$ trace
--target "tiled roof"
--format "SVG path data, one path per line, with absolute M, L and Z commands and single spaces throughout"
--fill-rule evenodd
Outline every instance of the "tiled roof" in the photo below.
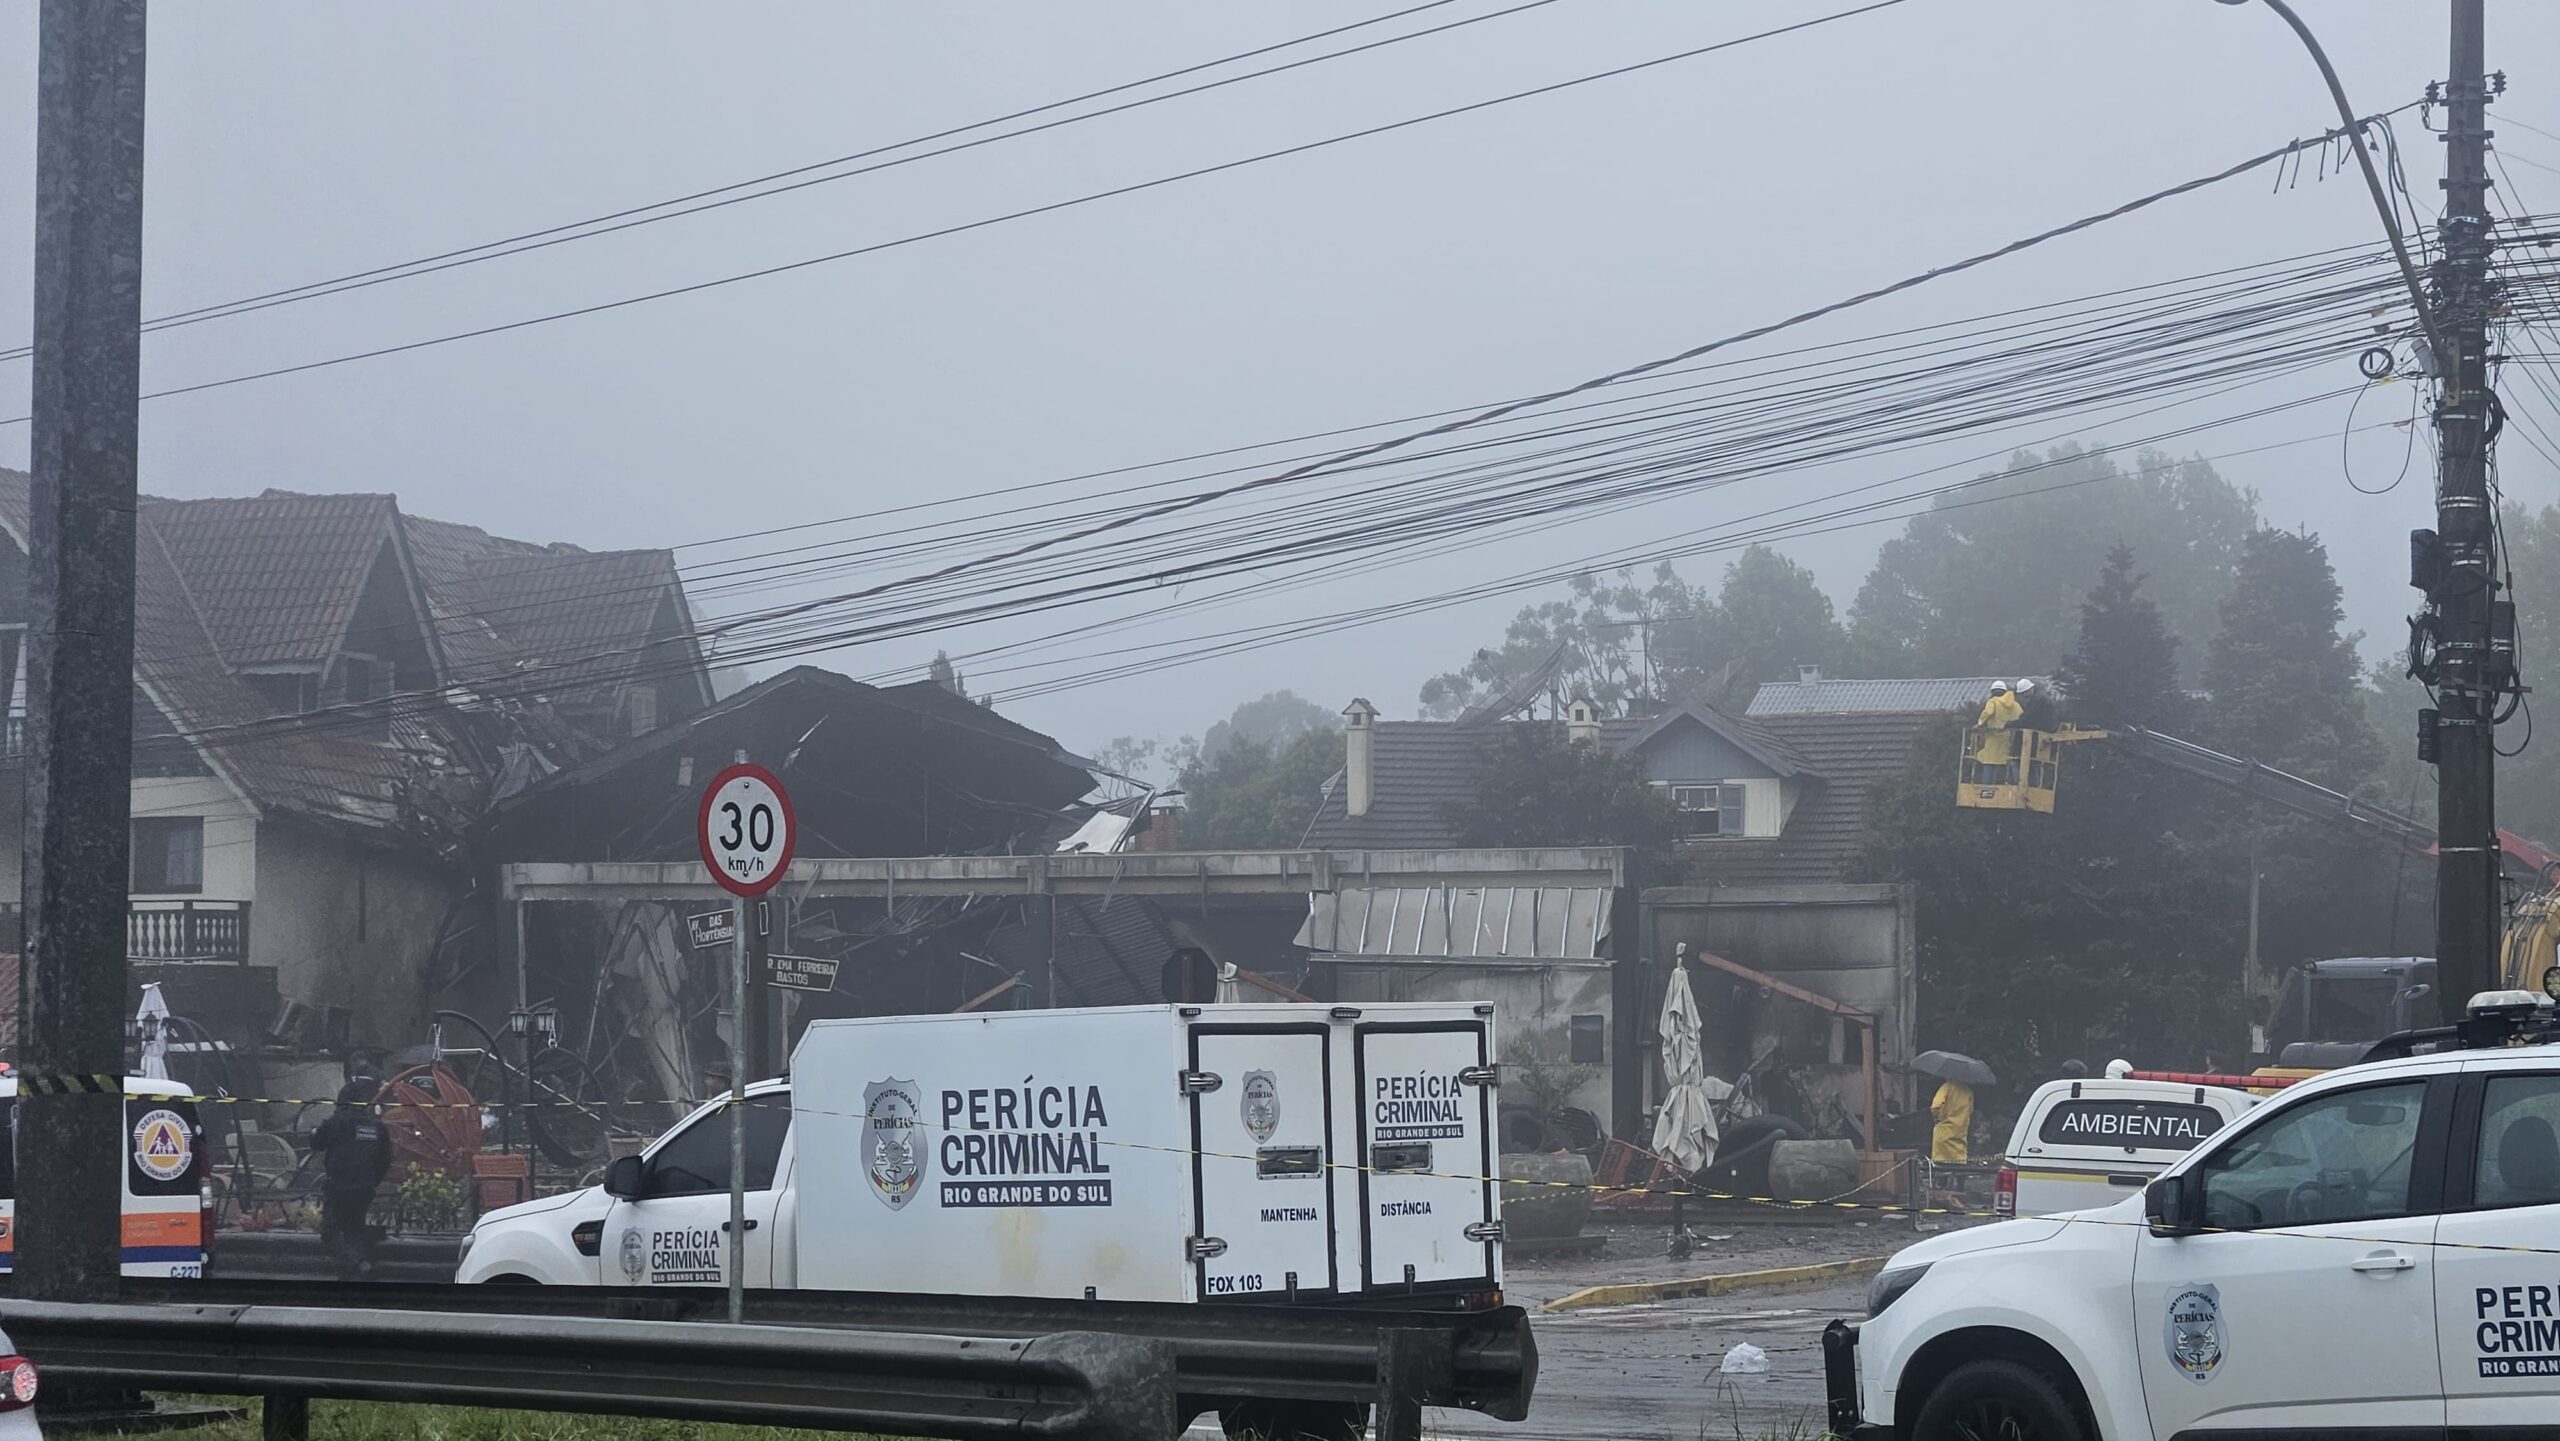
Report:
M 1337 781 L 1321 803 L 1307 837 L 1313 847 L 1425 848 L 1449 844 L 1454 834 L 1445 816 L 1450 808 L 1474 796 L 1484 767 L 1483 747 L 1502 732 L 1503 725 L 1461 726 L 1449 722 L 1373 722 L 1373 771 L 1376 781 L 1370 813 L 1357 819 L 1347 816 L 1342 785 Z
M 1814 883 L 1840 880 L 1857 853 L 1864 833 L 1866 805 L 1872 789 L 1901 775 L 1911 763 L 1915 747 L 1937 718 L 1930 713 L 1867 713 L 1763 716 L 1761 723 L 1784 738 L 1824 779 L 1804 789 L 1779 838 L 1721 838 L 1681 843 L 1679 860 L 1695 881 L 1737 883 Z
M 196 741 L 213 765 L 261 807 L 281 807 L 322 819 L 380 827 L 399 814 L 395 789 L 405 774 L 401 750 L 347 735 L 269 724 L 273 708 L 227 666 L 188 582 L 182 577 L 156 519 L 164 502 L 146 502 L 136 541 L 136 680 Z M 0 525 L 22 541 L 31 528 L 28 478 L 24 472 L 0 470 Z M 254 586 L 233 593 L 255 595 Z M 411 740 L 421 728 L 408 725 Z
M 1780 838 L 1727 838 L 1681 843 L 1682 865 L 1699 880 L 1741 883 L 1796 883 L 1838 881 L 1859 848 L 1870 788 L 1901 773 L 1934 717 L 1926 712 L 1773 715 L 1745 721 L 1719 715 L 1719 721 L 1791 763 L 1801 790 Z M 1476 794 L 1483 768 L 1482 747 L 1503 732 L 1503 724 L 1464 727 L 1440 722 L 1375 722 L 1374 792 L 1370 814 L 1355 820 L 1347 816 L 1339 778 L 1320 804 L 1307 844 L 1318 847 L 1426 848 L 1451 844 L 1454 837 L 1445 814 Z M 1640 740 L 1659 724 L 1651 718 L 1603 721 L 1602 740 L 1621 749 Z
M 682 591 L 667 551 L 593 553 L 509 540 L 469 527 L 405 518 L 387 495 L 313 495 L 271 490 L 255 497 L 196 500 L 142 499 L 136 525 L 136 681 L 255 804 L 379 829 L 443 803 L 427 793 L 464 780 L 475 748 L 456 744 L 460 717 L 442 713 L 394 721 L 391 746 L 326 724 L 295 724 L 241 677 L 243 668 L 325 661 L 345 644 L 372 567 L 388 546 L 407 561 L 428 603 L 447 674 L 483 680 L 535 661 L 562 661 L 641 645 L 660 596 Z M 0 468 L 0 522 L 22 546 L 30 528 L 29 476 Z M 555 685 L 569 688 L 610 680 L 611 674 L 564 666 Z M 559 729 L 533 706 L 515 717 L 527 735 Z
M 681 583 L 670 551 L 660 550 L 587 551 L 573 546 L 540 546 L 491 535 L 475 527 L 414 517 L 404 520 L 408 539 L 456 680 L 484 682 L 531 663 L 547 685 L 571 689 L 610 683 L 635 672 L 659 673 L 672 658 L 650 652 L 648 643 L 659 605 L 671 596 L 681 605 Z M 695 658 L 688 640 L 682 659 L 690 666 Z
M 336 653 L 353 617 L 366 577 L 391 534 L 397 507 L 389 495 L 312 495 L 272 490 L 255 497 L 176 501 L 146 497 L 139 522 L 158 535 L 223 659 L 233 667 L 323 660 Z
M 1782 715 L 1868 713 L 1916 713 L 1978 708 L 1995 685 L 2013 684 L 2016 676 L 1908 679 L 1838 679 L 1826 677 L 1810 681 L 1770 682 L 1759 685 L 1744 713 L 1757 720 Z M 2044 686 L 2043 678 L 2028 677 Z
M 1513 728 L 1531 725 L 1561 729 L 1563 722 L 1542 720 L 1481 723 L 1375 721 L 1373 771 L 1375 782 L 1370 813 L 1357 819 L 1349 817 L 1340 781 L 1323 797 L 1306 842 L 1315 847 L 1424 848 L 1449 845 L 1455 836 L 1446 814 L 1475 795 L 1485 762 L 1483 748 Z M 1681 715 L 1693 715 L 1770 761 L 1783 773 L 1819 774 L 1820 770 L 1777 727 L 1697 707 L 1684 707 L 1661 716 L 1607 718 L 1600 722 L 1600 742 L 1622 751 L 1641 744 Z

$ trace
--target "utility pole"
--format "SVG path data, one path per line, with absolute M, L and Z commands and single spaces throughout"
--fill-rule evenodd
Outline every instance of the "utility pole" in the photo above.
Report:
M 15 1283 L 20 1298 L 61 1302 L 112 1300 L 120 1281 L 126 923 L 127 914 L 146 9 L 144 0 L 44 0 L 40 15 L 35 236 L 28 694 L 31 758 L 26 774 L 22 892 L 24 911 Z
M 2416 623 L 2412 671 L 2432 684 L 2438 705 L 2420 716 L 2420 746 L 2438 771 L 2437 989 L 2443 1015 L 2456 1021 L 2471 995 L 2497 987 L 2502 865 L 2494 809 L 2494 728 L 2501 703 L 2517 686 L 2513 603 L 2501 600 L 2488 475 L 2494 400 L 2488 377 L 2488 320 L 2494 299 L 2489 230 L 2483 0 L 2451 0 L 2451 56 L 2447 100 L 2445 203 L 2428 291 L 2436 335 L 2453 353 L 2433 357 L 2441 388 L 2434 414 L 2440 455 L 2436 530 L 2413 536 L 2412 582 L 2428 593 L 2428 604 Z

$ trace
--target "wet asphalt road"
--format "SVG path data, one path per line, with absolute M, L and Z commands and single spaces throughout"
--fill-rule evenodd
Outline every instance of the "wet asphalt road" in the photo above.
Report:
M 1434 1434 L 1518 1441 L 1583 1441 L 1587 1438 L 1625 1438 L 1634 1441 L 1761 1441 L 1765 1437 L 1817 1437 L 1824 1429 L 1820 1332 L 1832 1317 L 1862 1314 L 1867 1279 L 1860 1277 L 1815 1287 L 1541 1315 L 1533 1322 L 1541 1356 L 1541 1373 L 1530 1417 L 1514 1426 L 1465 1413 L 1437 1413 Z M 1766 1375 L 1724 1376 L 1718 1368 L 1729 1347 L 1747 1341 L 1767 1351 L 1771 1367 Z
M 1766 1438 L 1814 1438 L 1823 1431 L 1823 1383 L 1819 1335 L 1831 1317 L 1862 1313 L 1867 1278 L 1691 1300 L 1546 1313 L 1534 1308 L 1587 1282 L 1662 1278 L 1889 1252 L 1907 1239 L 1890 1233 L 1833 1231 L 1747 1236 L 1691 1263 L 1660 1260 L 1649 1232 L 1613 1239 L 1612 1259 L 1516 1269 L 1509 1289 L 1516 1300 L 1531 1307 L 1542 1367 L 1530 1417 L 1516 1425 L 1461 1411 L 1434 1411 L 1428 1423 L 1431 1435 L 1457 1441 L 1762 1441 Z M 278 1234 L 225 1239 L 226 1275 L 311 1280 L 327 1272 L 316 1237 Z M 451 1275 L 450 1243 L 394 1241 L 379 1256 L 404 1279 L 446 1279 Z M 1718 1369 L 1728 1348 L 1745 1340 L 1766 1349 L 1772 1366 L 1765 1376 L 1723 1376 Z M 1193 1437 L 1219 1436 L 1213 1417 L 1194 1429 Z

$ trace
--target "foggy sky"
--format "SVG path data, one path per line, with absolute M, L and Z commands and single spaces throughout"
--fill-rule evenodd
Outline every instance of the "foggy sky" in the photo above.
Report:
M 594 547 L 669 545 L 1533 392 L 1672 351 L 1984 249 L 2319 131 L 2335 118 L 2308 58 L 2272 13 L 2193 0 L 1915 0 L 1897 9 L 1563 93 L 1031 220 L 604 315 L 145 405 L 143 487 L 177 497 L 288 489 L 394 491 L 409 512 Z M 1400 8 L 1351 3 L 785 4 L 180 5 L 152 9 L 145 310 L 151 315 L 389 263 L 830 157 Z M 1524 14 L 1111 119 L 552 250 L 148 338 L 145 389 L 313 359 L 834 251 L 1484 98 L 1844 8 L 1849 1 L 1564 0 Z M 2353 175 L 2272 190 L 2264 171 L 1802 333 L 1796 343 L 1943 320 L 2373 239 L 2378 225 Z M 1525 595 L 1006 706 L 1071 745 L 1200 731 L 1241 700 L 1281 686 L 1335 706 L 1360 693 L 1405 716 L 1421 681 L 1492 642 Z M 2400 631 L 2408 528 L 2431 522 L 2425 485 L 2357 496 L 2339 472 L 2344 402 L 2183 442 L 2208 455 L 2320 435 L 2325 441 L 2217 463 L 2279 522 L 2326 536 L 2370 654 Z M 1690 496 L 1129 635 L 1118 643 L 1415 595 L 1764 507 L 1787 487 L 1840 487 L 2049 436 L 2051 425 Z M 2444 70 L 2445 5 L 2434 0 L 2299 0 L 2364 112 L 2408 101 Z M 0 321 L 0 348 L 29 332 L 37 5 L 0 6 Z M 2491 0 L 2488 57 L 2513 83 L 2492 113 L 2560 134 L 2560 5 Z M 862 676 L 1036 633 L 1057 622 L 1001 624 L 816 658 Z M 2560 143 L 2511 126 L 2499 136 L 2524 209 L 2560 210 Z M 1792 545 L 1846 612 L 1881 527 Z M 2513 438 L 2502 448 L 2509 496 L 2539 505 L 2560 496 L 2560 478 Z M 2433 206 L 2441 147 L 2402 118 L 2413 191 Z M 0 361 L 0 416 L 24 414 L 28 365 Z M 2357 441 L 2359 474 L 2398 467 L 2398 438 Z M 24 425 L 0 428 L 0 465 L 26 464 Z M 1396 29 L 1499 8 L 1503 0 L 1463 0 Z M 2351 382 L 2346 363 L 2283 394 Z

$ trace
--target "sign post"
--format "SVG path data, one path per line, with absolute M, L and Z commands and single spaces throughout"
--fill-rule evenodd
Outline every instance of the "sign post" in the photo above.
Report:
M 714 776 L 702 795 L 697 831 L 701 856 L 714 881 L 733 894 L 729 934 L 733 959 L 730 1100 L 730 1213 L 727 1250 L 728 1318 L 733 1324 L 742 1321 L 745 1242 L 745 1116 L 750 1026 L 760 1026 L 763 1018 L 749 1014 L 751 903 L 780 882 L 794 853 L 796 827 L 790 805 L 778 779 L 767 769 L 747 763 L 741 750 L 735 763 Z

